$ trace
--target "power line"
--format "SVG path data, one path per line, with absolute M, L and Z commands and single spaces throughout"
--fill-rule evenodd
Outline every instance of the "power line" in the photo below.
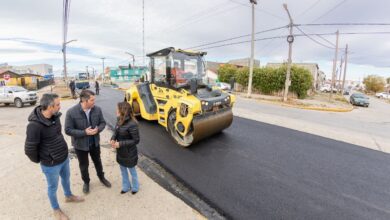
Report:
M 284 21 L 286 19 L 282 17 L 267 11 L 260 8 L 255 8 L 255 10 L 257 10 L 272 16 L 279 19 Z M 252 6 L 243 3 L 232 0 L 228 0 L 231 2 L 247 7 L 251 7 Z
M 327 39 L 323 37 L 320 35 L 315 35 L 318 37 L 329 43 L 331 46 L 335 47 L 335 44 Z
M 234 9 L 238 8 L 238 6 L 234 6 L 234 7 L 225 8 L 224 10 L 221 10 L 214 13 L 212 13 L 208 15 L 202 16 L 204 17 L 200 17 L 197 19 L 193 20 L 186 23 L 184 23 L 178 27 L 172 27 L 170 28 L 174 30 L 175 31 L 176 31 L 185 27 L 188 27 L 188 24 L 191 24 L 196 23 L 207 18 L 209 18 L 217 15 L 223 13 L 225 13 Z
M 343 0 L 343 1 L 339 3 L 329 10 L 320 16 L 316 19 L 313 21 L 316 21 L 324 17 L 336 9 L 347 1 L 349 0 Z
M 242 41 L 230 43 L 214 46 L 201 48 L 199 50 L 209 49 L 222 47 L 227 46 L 235 45 L 240 44 L 251 42 L 251 40 L 245 40 L 247 41 Z M 287 36 L 287 35 L 285 36 L 278 36 L 263 38 L 254 39 L 254 41 L 271 40 L 271 39 L 282 38 L 286 38 Z
M 294 24 L 294 26 L 390 26 L 390 23 L 309 23 L 307 24 Z
M 390 23 L 326 23 L 322 24 L 318 23 L 314 23 L 312 24 L 294 24 L 295 27 L 304 26 L 390 26 Z M 224 42 L 233 40 L 250 36 L 250 34 L 245 34 L 247 35 L 243 35 L 226 39 L 212 42 L 203 44 L 187 48 L 185 49 L 192 49 L 196 48 L 210 45 Z M 254 34 L 259 34 L 263 33 L 280 29 L 286 28 L 289 26 L 287 25 L 283 26 L 282 26 L 265 30 L 257 32 Z M 325 38 L 324 38 L 320 35 L 317 36 L 334 46 L 334 43 L 331 42 Z
M 390 34 L 390 31 L 385 31 L 381 32 L 349 32 L 339 33 L 339 35 L 367 35 L 386 34 Z M 250 40 L 245 40 L 247 41 L 231 42 L 233 43 L 224 44 L 208 47 L 204 47 L 197 49 L 199 50 L 210 49 L 222 47 L 227 46 L 236 45 L 251 42 Z M 294 37 L 298 37 L 307 36 L 305 37 L 312 36 L 332 36 L 337 34 L 333 32 L 331 33 L 314 33 L 306 34 L 308 33 L 300 34 L 294 34 Z M 289 37 L 287 36 L 289 35 L 285 35 L 281 36 L 276 36 L 263 38 L 259 38 L 255 39 L 255 41 L 259 41 L 275 39 L 281 39 Z M 321 43 L 319 43 L 320 45 L 328 48 L 333 50 L 335 49 Z
M 168 27 L 160 31 L 154 32 L 147 36 L 147 38 L 158 33 L 166 32 L 170 32 L 170 30 L 172 30 L 177 31 L 177 30 L 187 26 L 189 24 L 195 23 L 200 21 L 206 18 L 217 15 L 217 14 L 224 13 L 233 9 L 237 8 L 237 6 L 233 7 L 221 7 L 221 4 L 218 4 L 211 7 L 193 14 L 187 18 L 186 19 L 182 19 L 183 23 L 179 24 L 171 25 Z
M 220 43 L 237 39 L 252 36 L 249 34 L 245 34 L 247 35 L 243 35 L 226 39 L 212 42 L 199 45 L 187 48 L 185 49 L 192 49 L 196 48 L 210 45 Z M 259 34 L 268 32 L 281 29 L 286 28 L 289 26 L 287 25 L 279 27 L 276 28 L 273 28 L 257 32 L 254 34 Z
M 297 16 L 297 18 L 300 17 L 305 14 L 317 5 L 321 0 L 317 0 L 315 3 L 310 6 L 304 11 Z
M 318 41 L 313 38 L 305 33 L 305 32 L 298 27 L 296 27 L 298 30 L 308 38 L 314 42 L 322 46 L 333 50 L 334 49 L 336 48 L 333 48 L 321 43 L 321 42 Z

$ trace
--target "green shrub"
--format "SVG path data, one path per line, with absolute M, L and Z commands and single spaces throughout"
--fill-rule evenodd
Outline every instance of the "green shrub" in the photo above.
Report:
M 236 76 L 236 82 L 245 87 L 249 86 L 248 85 L 249 77 L 249 68 L 247 67 L 242 68 L 238 69 Z
M 283 65 L 282 67 L 278 68 L 271 68 L 267 67 L 259 68 L 254 68 L 253 73 L 252 85 L 253 89 L 257 90 L 264 94 L 271 94 L 275 92 L 278 92 L 284 89 L 285 79 L 286 78 L 287 66 Z M 292 66 L 291 71 L 291 79 L 290 92 L 294 92 L 301 100 L 307 96 L 307 91 L 311 88 L 313 80 L 311 73 L 307 70 L 303 68 L 295 66 Z M 227 64 L 219 68 L 218 73 L 220 81 L 229 83 L 231 77 L 234 77 L 237 83 L 241 84 L 244 88 L 248 86 L 249 72 L 249 67 L 238 68 L 233 65 Z
M 218 69 L 218 77 L 219 81 L 229 83 L 229 82 L 232 77 L 236 77 L 238 70 L 236 66 L 230 64 L 226 64 L 224 65 Z
M 309 70 L 300 67 L 294 66 L 292 66 L 291 71 L 291 82 L 290 91 L 296 93 L 299 99 L 304 99 L 307 95 L 307 91 L 312 87 L 313 83 L 313 78 Z

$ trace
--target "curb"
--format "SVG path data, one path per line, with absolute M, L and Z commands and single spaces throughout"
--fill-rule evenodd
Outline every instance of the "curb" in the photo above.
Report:
M 66 100 L 74 100 L 74 98 L 70 97 L 61 97 L 60 99 L 61 101 Z
M 287 104 L 277 102 L 273 101 L 264 100 L 260 99 L 253 99 L 259 102 L 265 103 L 282 106 L 285 107 L 295 108 L 307 110 L 321 111 L 332 112 L 349 112 L 353 110 L 354 109 L 353 107 L 349 108 L 332 108 L 320 107 L 306 106 L 302 106 Z
M 354 109 L 353 107 L 349 108 L 332 108 L 316 107 L 303 107 L 291 105 L 285 104 L 280 104 L 283 106 L 296 108 L 308 110 L 322 111 L 333 112 L 349 112 L 353 110 Z

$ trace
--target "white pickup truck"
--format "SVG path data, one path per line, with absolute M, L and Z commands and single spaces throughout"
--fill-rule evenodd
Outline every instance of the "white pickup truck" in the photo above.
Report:
M 0 89 L 0 104 L 4 104 L 7 105 L 11 104 L 15 104 L 16 107 L 20 108 L 24 106 L 24 104 L 28 103 L 31 105 L 35 105 L 37 102 L 38 98 L 36 92 L 30 91 L 27 90 L 22 87 L 16 86 L 1 86 Z

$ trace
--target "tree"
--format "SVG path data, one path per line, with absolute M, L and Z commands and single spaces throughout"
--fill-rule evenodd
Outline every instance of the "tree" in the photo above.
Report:
M 386 80 L 387 84 L 390 84 L 390 78 L 389 76 Z
M 363 81 L 364 85 L 365 83 L 366 91 L 370 92 L 374 92 L 375 93 L 384 90 L 385 82 L 384 78 L 380 76 L 376 75 L 370 75 L 366 77 L 365 77 Z

